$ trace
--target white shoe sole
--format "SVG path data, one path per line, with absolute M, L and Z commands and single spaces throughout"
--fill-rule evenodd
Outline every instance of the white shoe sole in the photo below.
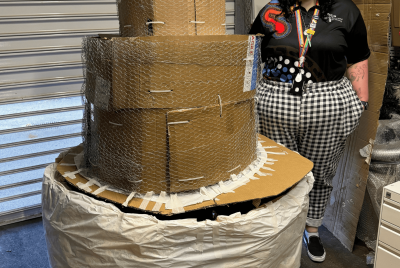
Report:
M 322 256 L 318 257 L 311 254 L 308 250 L 308 244 L 305 237 L 303 235 L 303 240 L 306 245 L 307 249 L 307 253 L 310 259 L 315 262 L 324 262 L 324 261 L 326 257 L 326 252 L 324 252 L 324 254 Z

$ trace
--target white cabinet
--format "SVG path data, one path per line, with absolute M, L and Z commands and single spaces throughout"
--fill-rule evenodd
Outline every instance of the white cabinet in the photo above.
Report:
M 387 186 L 384 189 L 381 208 L 380 221 L 378 233 L 378 240 L 375 259 L 375 268 L 395 268 L 400 267 L 400 181 Z

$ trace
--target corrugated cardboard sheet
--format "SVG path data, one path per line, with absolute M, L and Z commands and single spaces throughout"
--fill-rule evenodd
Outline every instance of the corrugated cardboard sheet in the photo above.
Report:
M 97 155 L 97 159 L 91 160 L 93 174 L 112 185 L 128 191 L 135 191 L 144 194 L 151 191 L 158 193 L 162 191 L 171 192 L 178 192 L 198 189 L 205 186 L 229 179 L 231 174 L 237 174 L 243 170 L 257 158 L 256 150 L 255 101 L 251 100 L 214 106 L 181 110 L 163 109 L 137 109 L 114 111 L 107 111 L 96 108 L 94 116 L 96 120 L 92 123 L 92 133 L 96 133 L 97 148 L 90 153 L 89 160 Z M 173 122 L 187 122 L 180 125 Z
M 256 174 L 255 176 L 259 180 L 250 180 L 247 184 L 242 186 L 235 190 L 235 193 L 227 193 L 219 195 L 217 199 L 185 207 L 185 211 L 197 210 L 201 208 L 240 202 L 267 197 L 275 196 L 292 187 L 305 177 L 311 170 L 313 166 L 312 162 L 296 153 L 280 145 L 265 137 L 259 135 L 259 140 L 264 141 L 263 146 L 267 147 L 271 146 L 276 148 L 267 149 L 272 152 L 280 153 L 284 152 L 286 154 L 270 154 L 276 161 L 272 166 L 267 163 L 263 166 L 270 168 L 273 167 L 274 171 L 272 176 L 263 176 Z M 74 164 L 74 156 L 82 151 L 83 147 L 76 147 L 69 151 L 73 154 L 66 155 L 57 166 L 57 171 L 63 175 L 67 172 L 72 172 L 77 171 L 77 167 L 70 165 L 62 165 L 62 163 L 70 164 Z M 120 204 L 124 204 L 128 196 L 123 194 L 107 190 L 95 196 Z M 77 187 L 79 183 L 87 184 L 88 179 L 77 173 L 74 179 L 64 176 L 67 182 Z M 129 207 L 139 209 L 143 199 L 134 197 L 128 204 Z M 165 203 L 158 212 L 165 215 L 172 215 L 172 210 L 165 208 Z M 90 195 L 100 187 L 93 185 L 83 190 Z M 152 210 L 156 203 L 151 201 L 143 210 L 153 213 Z
M 219 0 L 171 0 L 167 1 L 163 0 L 118 0 L 118 8 L 120 27 L 120 34 L 124 37 L 153 36 L 170 36 L 193 35 L 225 35 L 225 1 Z
M 344 155 L 341 160 L 339 166 L 334 182 L 334 189 L 332 193 L 330 203 L 326 211 L 324 219 L 324 225 L 351 251 L 353 247 L 357 228 L 358 221 L 364 198 L 369 169 L 369 163 L 360 155 L 359 150 L 372 142 L 375 137 L 378 125 L 379 114 L 382 103 L 386 83 L 388 64 L 388 38 L 390 11 L 390 0 L 372 0 L 368 1 L 358 0 L 354 3 L 356 3 L 362 14 L 368 30 L 368 40 L 372 55 L 369 59 L 369 106 L 368 110 L 364 112 L 360 120 L 360 125 L 353 134 L 349 137 Z
M 224 103 L 249 99 L 255 96 L 255 83 L 246 87 L 245 82 L 248 75 L 246 70 L 249 46 L 249 37 L 254 39 L 254 64 L 258 67 L 259 53 L 259 37 L 250 37 L 245 35 L 237 36 L 208 36 L 154 37 L 124 38 L 112 37 L 106 38 L 89 38 L 84 42 L 85 60 L 87 64 L 86 79 L 87 86 L 85 92 L 88 100 L 96 105 L 107 109 L 146 108 L 182 108 L 206 106 L 219 103 L 218 94 Z M 256 75 L 254 81 L 261 72 L 256 69 L 249 76 Z
M 170 188 L 171 192 L 178 192 L 188 190 L 194 190 L 204 186 L 206 180 L 208 186 L 227 179 L 232 174 L 237 174 L 243 170 L 257 158 L 256 146 L 257 139 L 255 129 L 255 104 L 254 100 L 240 102 L 227 104 L 204 108 L 186 109 L 168 112 L 167 118 L 169 137 L 169 155 L 170 161 L 169 166 Z M 188 122 L 180 124 L 174 124 L 174 122 Z

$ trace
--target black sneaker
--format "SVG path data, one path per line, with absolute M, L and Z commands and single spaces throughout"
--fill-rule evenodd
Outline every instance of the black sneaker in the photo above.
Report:
M 315 262 L 322 262 L 325 260 L 326 254 L 318 233 L 307 233 L 307 231 L 305 231 L 303 237 L 303 239 L 307 247 L 307 252 L 310 259 Z

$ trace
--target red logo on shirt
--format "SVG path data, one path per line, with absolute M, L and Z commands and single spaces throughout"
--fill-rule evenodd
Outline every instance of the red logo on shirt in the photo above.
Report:
M 290 34 L 291 30 L 291 24 L 289 24 L 286 20 L 284 16 L 280 16 L 278 15 L 282 12 L 281 8 L 276 5 L 267 5 L 263 13 L 261 18 L 264 26 L 270 30 L 270 32 L 274 32 L 273 37 L 276 39 L 280 39 L 284 38 Z

